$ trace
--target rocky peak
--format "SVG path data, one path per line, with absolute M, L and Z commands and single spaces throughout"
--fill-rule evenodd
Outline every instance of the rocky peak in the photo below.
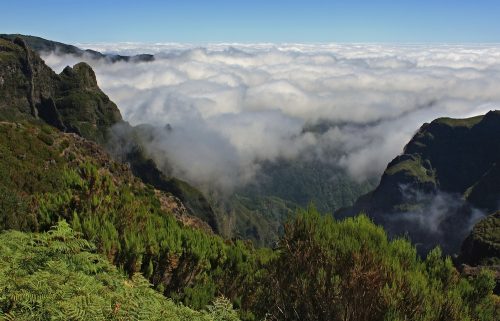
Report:
M 95 74 L 90 66 L 85 63 L 79 63 L 72 67 L 67 67 L 58 75 L 46 65 L 42 59 L 28 47 L 25 41 L 20 38 L 16 38 L 12 41 L 0 39 L 0 76 L 3 80 L 3 84 L 0 88 L 0 95 L 4 98 L 0 102 L 0 117 L 12 120 L 41 118 L 46 122 L 62 130 L 76 133 L 84 137 L 101 143 L 105 141 L 108 130 L 113 125 L 123 119 L 117 107 L 98 87 Z
M 65 67 L 60 76 L 65 79 L 66 83 L 70 88 L 65 89 L 72 89 L 77 88 L 89 90 L 94 90 L 99 89 L 97 82 L 96 76 L 92 68 L 88 64 L 84 62 L 80 62 L 72 67 L 69 66 Z

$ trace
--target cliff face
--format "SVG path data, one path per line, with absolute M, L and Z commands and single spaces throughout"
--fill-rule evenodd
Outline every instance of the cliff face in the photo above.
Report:
M 42 98 L 54 96 L 56 91 L 57 75 L 48 68 L 38 56 L 28 49 L 25 43 L 20 38 L 13 42 L 0 39 L 0 98 L 0 114 L 3 119 L 12 119 L 30 116 L 36 118 L 36 110 L 32 109 L 37 106 L 39 107 L 42 102 Z
M 3 98 L 0 102 L 0 118 L 5 120 L 28 119 L 40 119 L 62 130 L 75 133 L 103 144 L 106 139 L 107 130 L 114 124 L 123 120 L 116 105 L 99 89 L 93 70 L 86 63 L 80 63 L 74 66 L 65 68 L 62 73 L 58 75 L 49 68 L 38 55 L 31 50 L 22 39 L 17 38 L 14 42 L 0 39 L 0 94 Z
M 424 251 L 440 243 L 448 253 L 456 253 L 475 220 L 486 213 L 490 213 L 497 209 L 500 198 L 500 186 L 498 182 L 500 171 L 497 164 L 500 164 L 500 111 L 491 111 L 485 115 L 466 119 L 458 119 L 442 118 L 423 125 L 404 149 L 403 153 L 390 162 L 381 179 L 380 183 L 375 190 L 361 197 L 352 208 L 342 210 L 337 214 L 348 216 L 363 211 L 372 217 L 375 221 L 384 225 L 391 233 L 401 235 L 407 233 L 416 242 L 421 244 Z

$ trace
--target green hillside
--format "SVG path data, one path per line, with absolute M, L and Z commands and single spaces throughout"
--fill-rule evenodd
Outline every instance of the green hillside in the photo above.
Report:
M 195 217 L 187 217 L 188 213 L 175 213 L 176 205 L 169 194 L 161 193 L 134 176 L 128 166 L 113 161 L 101 147 L 74 134 L 64 134 L 53 128 L 29 123 L 14 123 L 2 122 L 0 126 L 0 134 L 4 139 L 0 140 L 0 184 L 2 191 L 0 198 L 0 220 L 2 229 L 14 229 L 28 231 L 45 231 L 61 219 L 67 220 L 72 228 L 96 244 L 98 251 L 131 275 L 141 271 L 162 292 L 197 308 L 205 306 L 219 293 L 226 293 L 234 298 L 241 289 L 244 280 L 252 275 L 233 273 L 254 269 L 256 252 L 242 242 L 228 243 L 198 227 L 204 224 Z M 180 222 L 189 222 L 190 227 Z
M 0 38 L 0 73 L 1 77 L 0 94 L 0 121 L 18 121 L 22 120 L 37 121 L 50 125 L 64 132 L 71 132 L 102 145 L 110 145 L 109 129 L 119 123 L 125 127 L 131 127 L 123 121 L 120 112 L 115 104 L 98 87 L 95 74 L 88 64 L 80 63 L 72 67 L 66 67 L 59 75 L 52 71 L 36 53 L 32 51 L 23 39 L 15 38 L 14 42 Z M 146 182 L 153 185 L 157 188 L 173 194 L 184 202 L 193 215 L 200 217 L 210 223 L 214 221 L 214 213 L 201 193 L 181 180 L 165 176 L 158 170 L 153 162 L 145 157 L 138 146 L 137 152 L 123 160 L 130 164 L 134 173 Z M 212 228 L 216 228 L 216 223 L 211 223 Z M 124 142 L 117 141 L 113 144 L 120 144 Z
M 253 182 L 239 189 L 219 206 L 215 208 L 224 235 L 250 239 L 258 246 L 269 246 L 275 243 L 283 232 L 282 226 L 290 215 L 294 214 L 297 208 L 306 207 L 311 203 L 315 205 L 320 212 L 331 213 L 340 208 L 352 205 L 359 196 L 371 190 L 375 185 L 370 181 L 359 183 L 353 180 L 344 170 L 329 163 L 298 158 L 294 160 L 286 160 L 282 159 L 262 164 L 261 169 Z
M 169 201 L 133 176 L 127 166 L 112 161 L 99 146 L 73 134 L 64 134 L 52 129 L 29 123 L 2 123 L 2 156 L 2 168 L 7 171 L 1 183 L 12 193 L 5 193 L 2 202 L 4 228 L 46 231 L 57 222 L 63 219 L 84 238 L 95 244 L 96 251 L 125 271 L 135 283 L 134 275 L 141 273 L 148 278 L 157 291 L 194 309 L 202 310 L 220 295 L 228 296 L 243 320 L 260 320 L 266 315 L 278 320 L 316 320 L 315 314 L 333 319 L 345 319 L 348 310 L 354 320 L 383 320 L 393 315 L 412 320 L 462 320 L 464 315 L 476 320 L 494 320 L 496 299 L 490 294 L 494 285 L 491 275 L 486 272 L 469 281 L 458 274 L 449 258 L 443 259 L 439 251 L 434 251 L 424 262 L 417 256 L 415 248 L 405 240 L 389 241 L 382 228 L 376 226 L 365 217 L 336 221 L 329 217 L 322 217 L 313 209 L 301 212 L 284 227 L 284 236 L 278 241 L 276 250 L 264 249 L 256 250 L 246 242 L 231 242 L 180 222 L 168 207 Z M 41 311 L 62 309 L 62 314 L 76 313 L 73 301 L 60 300 L 60 306 L 48 305 L 40 293 Z M 22 301 L 31 310 L 33 303 L 15 295 L 15 288 L 7 287 L 2 297 Z M 73 283 L 68 283 L 68 288 L 51 276 L 54 291 L 71 291 Z M 21 247 L 20 234 L 11 231 L 4 236 Z M 105 314 L 110 302 L 99 295 L 101 301 L 95 302 L 89 297 L 88 305 L 102 304 Z M 364 300 L 373 300 L 372 306 L 353 300 L 369 288 Z M 43 261 L 35 260 L 33 269 L 44 271 L 47 267 Z M 28 288 L 29 297 L 47 289 Z M 23 314 L 9 304 L 3 311 Z M 63 267 L 56 266 L 54 273 L 65 275 Z M 153 300 L 143 313 L 156 309 Z M 30 248 L 18 252 L 29 254 Z M 143 280 L 142 290 L 147 291 Z M 8 195 L 16 195 L 13 201 Z M 297 311 L 298 317 L 289 311 Z
M 484 215 L 497 210 L 500 191 L 498 180 L 499 175 L 498 164 L 500 160 L 500 111 L 490 111 L 486 115 L 463 119 L 441 118 L 422 126 L 406 146 L 402 155 L 398 156 L 388 164 L 379 184 L 373 191 L 359 198 L 353 207 L 340 211 L 338 215 L 351 215 L 362 211 L 367 213 L 377 222 L 385 226 L 392 234 L 401 235 L 408 233 L 414 243 L 422 243 L 422 249 L 428 250 L 437 245 L 442 245 L 447 253 L 458 253 L 462 242 L 470 231 L 471 225 L 478 215 Z

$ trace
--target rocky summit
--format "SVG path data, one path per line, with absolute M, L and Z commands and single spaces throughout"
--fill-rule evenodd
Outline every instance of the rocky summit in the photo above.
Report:
M 17 38 L 12 42 L 0 38 L 0 94 L 3 98 L 0 102 L 0 118 L 4 120 L 27 119 L 40 119 L 62 130 L 76 133 L 98 142 L 105 142 L 107 130 L 114 124 L 123 120 L 117 106 L 99 89 L 93 70 L 86 63 L 79 63 L 72 68 L 68 66 L 59 75 L 50 69 L 37 54 L 33 52 L 21 38 Z

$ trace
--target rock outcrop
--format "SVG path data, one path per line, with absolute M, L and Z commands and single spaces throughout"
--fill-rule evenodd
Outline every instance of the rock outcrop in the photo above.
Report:
M 59 76 L 49 68 L 39 56 L 30 49 L 22 39 L 16 38 L 14 42 L 0 39 L 0 76 L 3 80 L 3 84 L 0 88 L 0 93 L 3 99 L 0 100 L 0 118 L 7 120 L 22 119 L 35 119 L 40 118 L 46 122 L 64 131 L 74 132 L 82 136 L 101 143 L 105 142 L 108 129 L 113 125 L 123 120 L 116 105 L 98 87 L 94 72 L 86 63 L 79 63 L 72 68 L 67 66 Z

